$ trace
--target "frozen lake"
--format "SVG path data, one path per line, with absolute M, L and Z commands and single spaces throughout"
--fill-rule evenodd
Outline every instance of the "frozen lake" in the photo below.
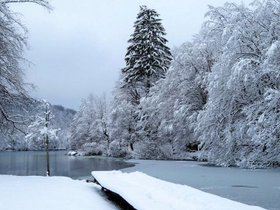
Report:
M 127 168 L 121 170 L 127 172 L 140 171 L 152 176 L 175 183 L 188 185 L 195 188 L 224 197 L 247 204 L 260 206 L 272 210 L 280 210 L 280 168 L 276 169 L 256 170 L 251 170 L 235 168 L 209 167 L 207 164 L 189 161 L 161 161 L 139 160 L 134 160 L 128 162 L 136 163 L 135 167 Z
M 51 176 L 67 176 L 76 179 L 80 179 L 86 176 L 90 176 L 92 170 L 98 171 L 115 170 L 124 168 L 132 166 L 132 164 L 124 162 L 124 161 L 112 158 L 96 157 L 83 157 L 79 156 L 77 157 L 69 156 L 65 155 L 66 151 L 51 151 L 50 154 L 50 160 Z M 0 152 L 0 174 L 19 175 L 40 175 L 44 176 L 46 171 L 46 159 L 45 152 L 37 151 L 27 152 Z

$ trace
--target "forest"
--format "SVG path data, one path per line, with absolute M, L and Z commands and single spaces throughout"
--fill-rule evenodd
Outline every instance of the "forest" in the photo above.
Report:
M 127 53 L 125 57 L 126 65 L 120 72 L 120 79 L 113 93 L 113 100 L 109 103 L 105 97 L 90 96 L 82 101 L 80 108 L 74 118 L 71 128 L 71 149 L 80 151 L 85 155 L 93 154 L 117 157 L 149 159 L 191 159 L 205 161 L 221 166 L 235 166 L 247 168 L 256 168 L 277 167 L 280 163 L 280 90 L 280 44 L 279 40 L 280 2 L 276 0 L 258 0 L 253 2 L 247 7 L 242 4 L 227 3 L 222 7 L 209 7 L 199 33 L 195 35 L 192 41 L 184 43 L 180 47 L 170 50 L 167 46 L 166 33 L 158 14 L 155 10 L 142 6 L 134 24 L 134 31 L 128 42 Z
M 147 5 L 139 5 L 140 1 L 121 0 L 84 1 L 12 0 L 0 0 L 0 187 L 1 209 L 10 210 L 20 209 L 36 210 L 139 209 L 194 210 L 233 209 L 243 210 L 280 209 L 280 187 L 279 183 L 280 157 L 280 0 L 255 0 L 250 3 L 227 3 L 208 7 L 204 20 L 191 19 L 191 24 L 202 23 L 198 32 L 190 38 L 181 36 L 187 41 L 177 47 L 170 47 L 183 30 L 194 30 L 188 21 L 185 27 L 176 26 L 172 29 L 165 19 L 176 16 L 171 22 L 180 25 L 181 15 L 187 15 L 187 8 L 194 13 L 202 13 L 202 7 L 207 3 L 202 1 L 186 1 L 176 2 L 143 0 Z M 98 94 L 113 77 L 112 69 L 119 75 L 111 94 Z M 37 11 L 38 7 L 55 16 L 40 15 L 42 11 Z M 39 44 L 33 54 L 29 52 L 29 41 L 33 47 Z M 25 25 L 26 12 L 33 21 Z M 175 31 L 179 29 L 177 36 L 168 36 L 169 31 Z M 32 71 L 33 62 L 37 65 L 38 75 Z M 35 93 L 37 83 L 42 90 Z M 81 99 L 80 107 L 73 105 Z M 35 30 L 29 35 L 27 28 Z M 131 30 L 126 34 L 129 25 Z M 114 47 L 116 54 L 111 52 Z
M 84 155 L 100 155 L 125 158 L 191 160 L 205 161 L 220 166 L 235 166 L 245 168 L 257 168 L 278 167 L 280 162 L 280 38 L 280 2 L 276 0 L 255 0 L 250 5 L 226 3 L 221 7 L 209 7 L 199 33 L 193 36 L 193 40 L 183 43 L 179 48 L 169 49 L 165 29 L 156 10 L 141 5 L 134 24 L 134 30 L 128 41 L 127 53 L 124 58 L 126 65 L 120 70 L 120 78 L 112 94 L 112 101 L 105 97 L 92 95 L 82 100 L 78 112 L 59 106 L 50 106 L 55 116 L 52 127 L 61 128 L 58 140 L 51 142 L 51 149 L 73 149 Z M 30 85 L 26 84 L 23 78 L 24 72 L 22 65 L 25 61 L 24 51 L 27 46 L 27 30 L 10 9 L 10 3 L 29 2 L 39 4 L 48 10 L 52 9 L 48 2 L 43 0 L 27 1 L 12 1 L 6 0 L 0 2 L 1 51 L 0 96 L 0 126 L 0 150 L 43 150 L 44 143 L 35 139 L 27 142 L 28 127 L 40 112 L 41 102 L 32 98 L 28 92 Z

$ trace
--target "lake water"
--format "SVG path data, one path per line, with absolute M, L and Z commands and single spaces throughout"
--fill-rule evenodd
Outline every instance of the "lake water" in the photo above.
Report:
M 133 166 L 133 164 L 124 162 L 124 161 L 112 158 L 96 157 L 83 157 L 79 156 L 77 157 L 69 156 L 65 155 L 66 151 L 51 151 L 50 154 L 50 168 L 52 176 L 67 176 L 76 179 L 81 179 L 86 177 L 90 177 L 91 171 L 95 170 L 96 171 L 115 170 Z M 0 152 L 0 174 L 19 175 L 46 175 L 46 156 L 45 152 L 37 151 L 32 152 Z

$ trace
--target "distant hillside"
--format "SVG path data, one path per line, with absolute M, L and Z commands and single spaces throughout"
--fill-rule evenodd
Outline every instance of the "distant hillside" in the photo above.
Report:
M 53 127 L 62 129 L 59 131 L 58 136 L 59 137 L 57 143 L 57 149 L 65 149 L 69 148 L 70 142 L 70 126 L 74 116 L 76 113 L 76 111 L 71 109 L 65 108 L 63 106 L 59 105 L 52 105 L 52 112 L 54 115 L 55 116 L 53 120 Z
M 58 133 L 58 139 L 52 142 L 52 149 L 68 149 L 69 145 L 70 125 L 74 116 L 77 111 L 70 109 L 66 108 L 60 105 L 51 105 L 51 110 L 54 115 L 54 117 L 51 122 L 51 127 L 58 128 L 62 129 Z M 0 133 L 0 150 L 40 150 L 44 150 L 43 142 L 39 145 L 30 145 L 26 142 L 25 138 L 25 134 L 19 131 L 15 130 L 12 132 Z M 13 107 L 13 109 L 26 116 L 26 123 L 21 126 L 21 130 L 26 133 L 26 129 L 30 122 L 34 119 L 37 114 L 42 112 L 41 102 L 35 99 L 32 104 L 28 107 L 28 110 L 24 110 L 20 107 Z

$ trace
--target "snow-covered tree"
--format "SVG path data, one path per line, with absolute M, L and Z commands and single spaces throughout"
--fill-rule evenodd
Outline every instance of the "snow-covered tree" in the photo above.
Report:
M 165 78 L 159 81 L 150 91 L 147 97 L 142 98 L 136 111 L 138 120 L 135 127 L 137 139 L 134 143 L 135 153 L 138 157 L 147 158 L 173 158 L 188 157 L 188 153 L 194 150 L 201 149 L 195 155 L 216 164 L 226 166 L 257 167 L 279 166 L 279 82 L 279 45 L 278 41 L 280 33 L 279 26 L 280 2 L 275 0 L 268 0 L 264 1 L 254 1 L 248 8 L 243 5 L 239 5 L 232 3 L 227 3 L 222 7 L 208 7 L 207 20 L 203 25 L 200 33 L 196 35 L 192 42 L 184 44 L 180 49 L 174 50 L 174 60 Z M 198 149 L 196 144 L 200 144 Z
M 143 93 L 148 93 L 150 89 L 159 79 L 164 77 L 166 72 L 170 65 L 171 60 L 171 56 L 170 49 L 166 46 L 167 41 L 164 37 L 166 34 L 164 29 L 159 18 L 159 14 L 153 9 L 149 9 L 145 6 L 141 6 L 139 14 L 137 15 L 137 19 L 134 25 L 134 32 L 128 42 L 129 44 L 125 58 L 126 63 L 126 67 L 122 69 L 123 79 L 123 87 L 129 89 L 135 101 L 138 102 L 140 98 L 144 96 Z
M 170 61 L 168 52 L 166 61 L 168 65 L 158 69 L 155 65 L 146 64 L 158 53 L 150 54 L 148 44 L 153 42 L 146 39 L 154 33 L 147 33 L 144 23 L 158 19 L 156 13 L 142 6 L 135 25 L 135 32 L 132 36 L 126 57 L 126 66 L 122 71 L 121 79 L 115 90 L 110 116 L 108 128 L 111 139 L 109 147 L 109 154 L 113 156 L 164 159 L 173 159 L 194 157 L 202 159 L 218 165 L 247 167 L 251 168 L 272 167 L 280 165 L 280 68 L 280 41 L 280 2 L 276 0 L 256 0 L 248 7 L 227 2 L 223 7 L 209 7 L 207 18 L 200 31 L 191 42 L 186 43 L 173 51 L 173 60 L 167 72 Z M 82 129 L 89 129 L 84 134 L 96 133 L 92 127 L 86 127 L 81 120 Z M 136 47 L 141 41 L 145 41 L 143 45 Z M 154 60 L 156 64 L 160 63 L 158 58 Z M 160 48 L 159 52 L 165 51 Z M 75 127 L 79 126 L 78 122 Z
M 54 129 L 50 127 L 50 123 L 52 118 L 54 117 L 51 112 L 49 103 L 43 100 L 44 112 L 36 116 L 35 120 L 28 126 L 28 134 L 26 135 L 26 139 L 28 142 L 28 144 L 33 146 L 44 145 L 46 151 L 47 165 L 46 176 L 50 176 L 49 154 L 49 152 L 51 139 L 52 140 L 57 138 L 57 132 L 61 129 Z
M 94 142 L 90 145 L 92 149 L 88 148 L 88 151 L 96 150 L 97 147 L 102 148 L 99 153 L 100 153 L 104 155 L 108 155 L 109 151 L 110 141 L 109 131 L 108 124 L 108 103 L 105 95 L 98 97 L 94 97 L 94 103 L 95 117 L 94 117 L 90 126 L 90 131 L 91 141 Z
M 199 111 L 202 110 L 207 100 L 206 84 L 205 80 L 207 73 L 211 71 L 214 60 L 210 47 L 201 39 L 197 38 L 191 43 L 185 43 L 180 48 L 172 50 L 174 59 L 166 75 L 166 78 L 159 81 L 156 86 L 152 88 L 148 97 L 142 99 L 140 104 L 141 108 L 138 113 L 140 119 L 137 124 L 138 139 L 142 139 L 137 143 L 139 147 L 137 150 L 138 156 L 145 158 L 185 158 L 189 156 L 187 152 L 191 152 L 196 150 L 198 142 L 194 136 L 194 130 L 196 123 L 196 117 Z
M 111 107 L 109 126 L 110 134 L 112 141 L 110 145 L 110 155 L 116 157 L 129 157 L 130 153 L 133 149 L 133 145 L 135 134 L 137 119 L 137 106 L 131 103 L 130 99 L 130 95 L 125 91 L 127 90 L 122 88 L 116 87 L 114 94 L 114 98 Z
M 209 19 L 204 26 L 209 40 L 214 40 L 216 44 L 216 49 L 222 52 L 221 53 L 212 69 L 214 69 L 208 78 L 209 84 L 207 88 L 209 94 L 208 101 L 204 111 L 199 114 L 198 125 L 196 129 L 199 139 L 202 143 L 202 149 L 206 152 L 208 160 L 217 164 L 227 166 L 236 165 L 244 167 L 260 167 L 279 164 L 279 156 L 275 154 L 279 147 L 279 132 L 277 129 L 277 111 L 272 111 L 279 109 L 277 102 L 279 87 L 279 72 L 276 61 L 278 56 L 277 48 L 279 35 L 280 31 L 278 26 L 280 10 L 280 2 L 275 0 L 268 0 L 264 1 L 255 1 L 249 8 L 231 3 L 227 3 L 224 7 L 211 8 L 207 14 Z M 267 119 L 264 124 L 263 119 Z
M 105 96 L 99 97 L 93 96 L 91 93 L 87 99 L 83 99 L 79 110 L 74 117 L 73 121 L 71 125 L 71 149 L 78 150 L 87 155 L 96 154 L 94 155 L 108 154 L 110 140 L 108 126 L 108 107 L 107 102 Z
M 251 148 L 244 150 L 243 148 L 243 154 L 240 154 L 242 157 L 239 165 L 248 167 L 265 167 L 280 166 L 280 90 L 280 70 L 279 66 L 280 62 L 280 45 L 279 41 L 275 41 L 268 50 L 265 56 L 266 58 L 264 62 L 261 66 L 262 70 L 257 82 L 262 86 L 263 92 L 261 98 L 245 108 L 244 108 L 243 112 L 246 116 L 245 124 L 247 129 L 246 135 L 249 140 L 246 146 Z
M 160 79 L 165 77 L 166 72 L 169 67 L 172 60 L 170 50 L 167 46 L 167 41 L 164 37 L 166 34 L 159 18 L 159 14 L 153 9 L 149 9 L 145 6 L 141 6 L 137 19 L 134 25 L 134 32 L 128 42 L 129 44 L 125 58 L 126 66 L 122 69 L 121 80 L 115 90 L 111 114 L 110 128 L 111 136 L 114 136 L 114 140 L 111 145 L 111 155 L 116 156 L 130 156 L 134 149 L 133 145 L 137 137 L 136 129 L 137 121 L 139 120 L 138 115 L 139 104 L 142 98 L 147 96 L 150 90 L 156 83 Z
M 78 111 L 77 112 L 74 116 L 71 126 L 70 147 L 73 151 L 74 150 L 80 149 L 83 144 L 86 143 L 86 142 L 89 137 L 89 127 L 91 123 L 92 119 L 90 118 L 91 116 L 88 109 L 87 100 L 83 99 L 82 98 L 81 104 Z
M 20 125 L 20 129 L 25 132 L 12 132 L 14 133 L 6 132 L 0 132 L 0 151 L 11 150 L 44 150 L 43 142 L 38 142 L 34 141 L 32 144 L 30 141 L 28 145 L 26 141 L 24 141 L 26 133 L 28 130 L 28 126 L 31 122 L 35 120 L 35 116 L 40 115 L 44 110 L 43 101 L 33 100 L 28 106 L 29 107 L 15 106 L 13 108 L 14 112 L 19 113 L 23 116 L 23 118 L 27 119 L 24 124 Z M 50 149 L 68 149 L 70 146 L 69 138 L 70 140 L 70 125 L 76 112 L 74 110 L 66 108 L 60 105 L 50 105 L 50 109 L 54 116 L 53 120 L 52 118 L 51 128 L 58 128 L 56 127 L 62 128 L 58 134 L 58 139 L 53 139 L 50 143 Z
M 27 93 L 25 84 L 23 80 L 23 73 L 22 64 L 24 60 L 23 56 L 23 52 L 26 45 L 26 30 L 17 17 L 15 13 L 11 11 L 9 5 L 13 3 L 24 3 L 26 2 L 35 3 L 50 9 L 49 1 L 41 0 L 0 0 L 0 26 L 1 30 L 0 37 L 0 98 L 0 129 L 2 133 L 8 131 L 21 130 L 20 124 L 26 122 L 26 115 L 18 112 L 16 108 L 21 107 L 23 112 L 25 105 L 31 102 L 30 97 Z

